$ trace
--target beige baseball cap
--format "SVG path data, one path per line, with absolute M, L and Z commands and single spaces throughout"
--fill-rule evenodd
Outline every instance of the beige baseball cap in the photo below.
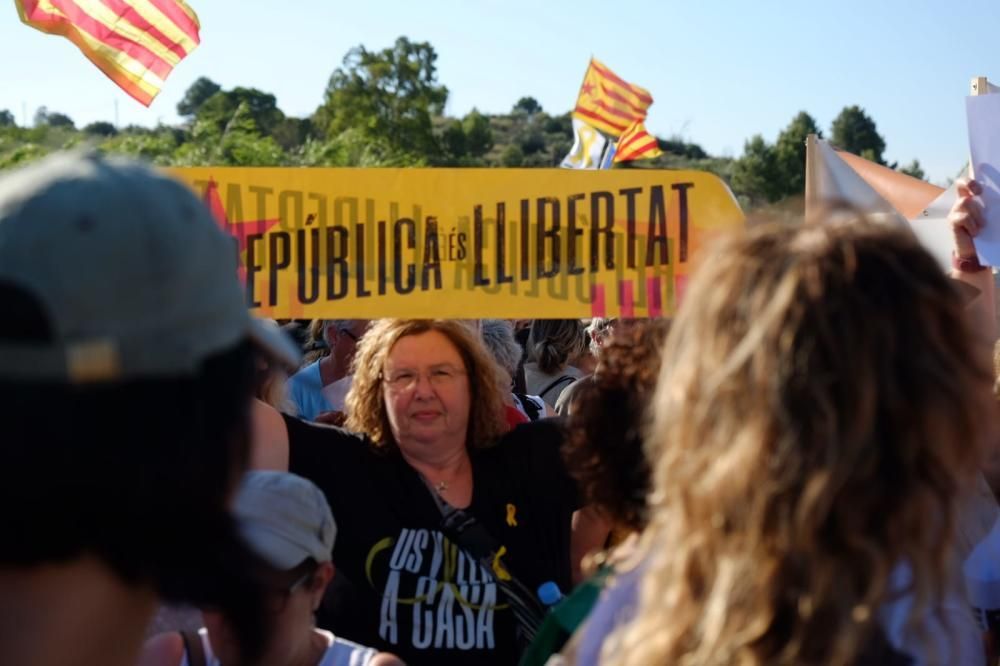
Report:
M 330 562 L 336 535 L 336 526 L 328 503 L 322 491 L 310 481 L 291 473 L 270 471 L 254 471 L 246 474 L 235 501 L 233 512 L 239 522 L 241 534 L 253 550 L 278 570 L 291 570 L 308 558 L 318 562 Z
M 29 294 L 44 311 L 52 333 L 48 342 L 0 340 L 0 380 L 79 383 L 114 382 L 132 379 L 193 375 L 205 359 L 249 338 L 274 359 L 295 368 L 300 357 L 297 347 L 282 332 L 250 316 L 237 275 L 237 250 L 231 238 L 218 227 L 210 212 L 186 185 L 140 162 L 73 151 L 59 154 L 0 177 L 0 280 Z

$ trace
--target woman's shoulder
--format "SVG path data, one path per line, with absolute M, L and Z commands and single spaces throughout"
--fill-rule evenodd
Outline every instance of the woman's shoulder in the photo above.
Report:
M 563 419 L 559 418 L 544 418 L 517 425 L 500 438 L 495 445 L 484 452 L 487 457 L 491 458 L 502 467 L 516 469 L 518 475 L 545 478 L 554 473 L 563 474 L 564 466 L 561 455 L 561 448 L 564 437 Z
M 523 423 L 513 428 L 500 438 L 495 448 L 508 452 L 518 449 L 529 447 L 558 448 L 562 443 L 564 436 L 564 423 L 562 418 L 545 418 Z

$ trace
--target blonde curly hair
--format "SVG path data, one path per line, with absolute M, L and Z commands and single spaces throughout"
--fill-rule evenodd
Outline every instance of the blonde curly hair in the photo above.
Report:
M 470 390 L 470 412 L 466 446 L 472 448 L 487 448 L 509 429 L 505 417 L 505 394 L 510 392 L 510 378 L 492 357 L 475 330 L 464 321 L 439 319 L 428 320 L 381 319 L 372 323 L 358 343 L 352 366 L 353 378 L 351 388 L 346 398 L 346 428 L 367 435 L 376 447 L 397 446 L 388 419 L 382 381 L 382 373 L 391 349 L 400 338 L 435 331 L 445 336 L 458 350 L 463 360 L 468 377 Z
M 850 664 L 878 629 L 877 609 L 891 597 L 890 573 L 902 562 L 912 569 L 913 604 L 909 626 L 920 634 L 919 619 L 942 598 L 949 586 L 957 497 L 970 484 L 987 445 L 976 421 L 987 415 L 991 375 L 987 358 L 976 349 L 957 293 L 932 258 L 909 233 L 856 220 L 851 224 L 758 229 L 725 241 L 704 262 L 690 286 L 666 344 L 646 446 L 653 468 L 649 527 L 639 548 L 642 570 L 635 620 L 612 633 L 602 645 L 602 664 Z

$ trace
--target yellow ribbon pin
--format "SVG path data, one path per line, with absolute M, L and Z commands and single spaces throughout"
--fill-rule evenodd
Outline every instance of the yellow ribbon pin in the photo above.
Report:
M 506 504 L 506 521 L 508 526 L 515 527 L 517 526 L 516 511 L 516 506 L 510 503 Z
M 492 569 L 499 580 L 508 581 L 512 579 L 511 575 L 509 573 L 505 568 L 501 561 L 502 556 L 507 553 L 505 546 L 501 546 L 498 552 L 494 556 L 492 564 Z

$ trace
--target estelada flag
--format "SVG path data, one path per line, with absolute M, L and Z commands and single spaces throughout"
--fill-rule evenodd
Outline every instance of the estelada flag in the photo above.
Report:
M 626 129 L 618 141 L 613 159 L 614 163 L 643 159 L 651 159 L 662 155 L 656 138 L 647 132 L 642 121 L 636 121 Z
M 22 22 L 46 33 L 66 36 L 99 68 L 133 98 L 148 106 L 159 92 L 172 69 L 199 44 L 199 23 L 196 13 L 182 0 L 14 0 Z
M 581 86 L 573 116 L 614 137 L 620 136 L 633 122 L 644 120 L 649 106 L 653 103 L 653 99 L 648 91 L 636 85 L 626 82 L 600 62 L 592 57 Z

